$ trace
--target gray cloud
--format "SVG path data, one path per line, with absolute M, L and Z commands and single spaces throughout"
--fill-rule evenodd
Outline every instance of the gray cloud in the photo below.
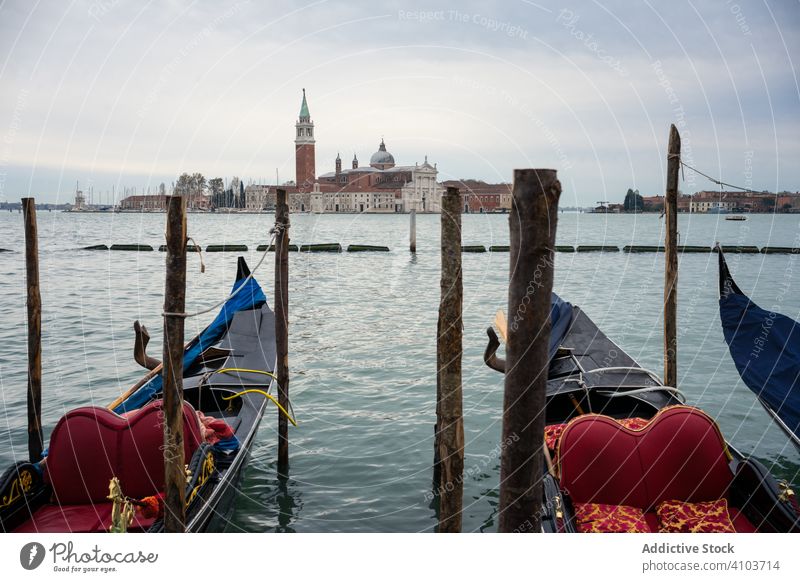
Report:
M 663 191 L 663 160 L 669 123 L 680 121 L 695 163 L 730 181 L 742 180 L 745 151 L 754 151 L 754 186 L 773 189 L 800 189 L 800 172 L 797 168 L 800 102 L 794 57 L 798 54 L 800 21 L 797 3 L 675 2 L 508 2 L 503 4 L 383 1 L 359 2 L 213 2 L 207 1 L 140 4 L 126 0 L 100 0 L 70 4 L 5 2 L 0 9 L 0 139 L 0 199 L 14 200 L 31 192 L 43 199 L 69 198 L 77 178 L 101 188 L 155 185 L 184 171 L 255 178 L 293 178 L 292 136 L 301 86 L 308 89 L 312 116 L 317 124 L 318 173 L 331 169 L 336 152 L 367 158 L 383 135 L 399 162 L 436 161 L 443 176 L 509 180 L 514 167 L 556 167 L 575 191 L 564 195 L 585 205 L 599 199 L 619 199 L 631 185 L 648 194 Z

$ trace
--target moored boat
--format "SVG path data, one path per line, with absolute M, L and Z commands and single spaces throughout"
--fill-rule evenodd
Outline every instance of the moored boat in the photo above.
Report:
M 136 360 L 152 370 L 115 402 L 106 407 L 86 406 L 67 412 L 54 426 L 45 457 L 11 465 L 0 477 L 0 530 L 8 532 L 104 532 L 112 528 L 112 513 L 119 510 L 108 495 L 116 482 L 117 502 L 133 512 L 125 530 L 154 532 L 163 530 L 163 499 L 164 481 L 162 383 L 158 362 L 146 356 L 137 336 Z M 212 322 L 186 346 L 184 354 L 184 451 L 187 464 L 186 509 L 187 532 L 224 530 L 259 424 L 276 381 L 273 373 L 276 363 L 274 316 L 261 289 L 243 258 L 239 258 L 236 280 L 231 293 Z
M 722 250 L 718 246 L 719 268 L 720 315 L 724 337 L 735 365 L 742 379 L 768 413 L 800 450 L 800 323 L 784 315 L 763 309 L 750 300 L 737 286 L 730 273 Z
M 553 332 L 550 339 L 551 354 L 546 393 L 544 449 L 542 527 L 545 532 L 800 532 L 800 517 L 794 495 L 786 482 L 778 482 L 760 462 L 739 452 L 725 440 L 716 422 L 704 411 L 685 404 L 685 398 L 676 388 L 665 386 L 657 375 L 641 367 L 595 325 L 580 308 L 570 305 L 568 314 L 561 299 L 554 296 L 551 318 Z M 484 358 L 489 366 L 502 371 L 505 364 L 493 354 L 499 343 L 490 327 L 490 343 Z

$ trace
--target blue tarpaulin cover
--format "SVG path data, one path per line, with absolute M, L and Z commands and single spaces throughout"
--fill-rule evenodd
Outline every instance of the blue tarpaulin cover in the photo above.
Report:
M 185 350 L 183 365 L 185 370 L 192 365 L 201 353 L 221 339 L 227 330 L 236 312 L 259 307 L 266 302 L 266 298 L 255 278 L 246 279 L 246 275 L 237 279 L 233 286 L 232 292 L 244 285 L 236 295 L 227 300 L 216 317 L 208 327 L 195 338 Z M 163 379 L 160 373 L 144 385 L 113 410 L 119 414 L 140 408 L 162 389 Z
M 572 321 L 573 310 L 573 306 L 559 297 L 556 293 L 552 293 L 551 300 L 551 331 L 549 345 L 549 356 L 551 360 L 555 355 Z
M 720 250 L 720 313 L 724 337 L 741 378 L 763 403 L 769 409 L 779 417 L 796 439 L 800 433 L 800 323 L 780 314 L 762 309 L 741 292 L 731 277 L 723 256 Z

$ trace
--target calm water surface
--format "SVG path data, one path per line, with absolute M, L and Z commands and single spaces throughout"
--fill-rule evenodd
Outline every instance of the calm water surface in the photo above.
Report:
M 391 253 L 290 255 L 290 350 L 291 394 L 300 427 L 291 429 L 291 477 L 280 483 L 275 470 L 276 414 L 271 409 L 264 418 L 229 531 L 431 531 L 436 521 L 427 494 L 430 490 L 436 377 L 436 325 L 439 296 L 439 216 L 418 216 L 418 254 L 407 253 L 408 216 L 293 215 L 292 243 L 338 242 L 389 245 Z M 132 356 L 134 319 L 151 326 L 151 354 L 160 354 L 160 311 L 163 300 L 164 254 L 75 251 L 78 246 L 132 242 L 163 245 L 164 214 L 84 215 L 39 212 L 44 341 L 43 374 L 44 425 L 47 434 L 66 410 L 90 402 L 103 406 L 142 375 Z M 800 456 L 741 383 L 724 344 L 718 317 L 716 254 L 692 254 L 681 258 L 679 297 L 679 385 L 690 401 L 716 416 L 727 438 L 745 453 L 752 453 L 780 476 L 800 485 Z M 502 377 L 482 364 L 486 328 L 497 309 L 507 306 L 508 254 L 464 254 L 464 394 L 466 465 L 464 531 L 495 531 L 500 459 L 493 453 L 501 432 Z M 663 254 L 556 254 L 556 292 L 583 308 L 612 339 L 644 366 L 659 371 L 662 353 L 660 311 L 663 285 Z M 25 309 L 23 236 L 21 214 L 0 213 L 0 247 L 18 251 L 0 254 L 0 465 L 25 456 Z M 800 263 L 795 255 L 732 255 L 728 258 L 739 286 L 762 306 L 800 320 Z M 680 215 L 681 244 L 739 244 L 800 246 L 800 216 L 755 215 L 744 222 L 726 222 L 722 216 Z M 558 244 L 659 244 L 665 222 L 657 216 L 561 214 L 558 227 Z M 267 240 L 273 215 L 195 215 L 189 215 L 189 233 L 199 244 L 244 243 L 252 249 Z M 189 258 L 187 311 L 211 305 L 223 297 L 235 274 L 234 254 L 205 254 L 206 273 L 201 275 L 197 256 Z M 499 215 L 465 215 L 463 244 L 508 244 L 508 216 Z M 257 274 L 272 302 L 273 257 L 269 255 Z M 209 323 L 204 319 L 187 321 L 187 337 Z M 246 253 L 252 267 L 262 253 Z

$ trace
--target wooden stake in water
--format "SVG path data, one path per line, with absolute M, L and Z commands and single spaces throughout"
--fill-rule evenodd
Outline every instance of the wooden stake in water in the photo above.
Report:
M 439 511 L 438 532 L 460 532 L 462 522 L 464 448 L 462 381 L 462 319 L 463 297 L 461 249 L 461 209 L 459 188 L 449 187 L 442 197 L 441 224 L 441 297 L 437 333 L 437 431 L 435 437 L 436 456 L 439 463 L 438 481 Z
M 185 491 L 187 482 L 185 468 L 183 422 L 183 387 L 184 323 L 186 276 L 186 252 L 187 236 L 186 213 L 186 198 L 182 196 L 167 196 L 166 247 L 166 276 L 164 310 L 163 371 L 164 442 L 165 498 L 164 527 L 166 532 L 185 532 Z
M 286 189 L 277 189 L 275 220 L 276 235 L 275 240 L 275 325 L 277 360 L 278 401 L 284 410 L 289 410 L 288 332 L 288 288 L 289 210 Z M 278 472 L 285 475 L 288 471 L 289 459 L 288 424 L 287 417 L 278 410 Z
M 35 463 L 41 460 L 43 445 L 41 418 L 41 382 L 42 378 L 41 349 L 41 302 L 38 259 L 38 239 L 35 202 L 35 198 L 22 198 L 26 251 L 26 275 L 27 297 L 28 339 L 27 411 L 28 419 L 28 449 L 30 462 Z
M 540 532 L 541 528 L 542 491 L 545 393 L 549 364 L 550 311 L 553 282 L 556 225 L 561 187 L 555 170 L 515 170 L 510 218 L 510 269 L 505 388 L 504 394 L 499 515 L 499 532 Z
M 410 253 L 416 253 L 416 210 L 412 209 L 410 212 Z
M 677 305 L 678 261 L 677 250 L 678 226 L 677 222 L 678 184 L 681 145 L 679 133 L 673 123 L 670 129 L 667 166 L 667 180 L 665 202 L 666 233 L 665 238 L 665 275 L 664 298 L 664 381 L 667 386 L 677 387 Z

